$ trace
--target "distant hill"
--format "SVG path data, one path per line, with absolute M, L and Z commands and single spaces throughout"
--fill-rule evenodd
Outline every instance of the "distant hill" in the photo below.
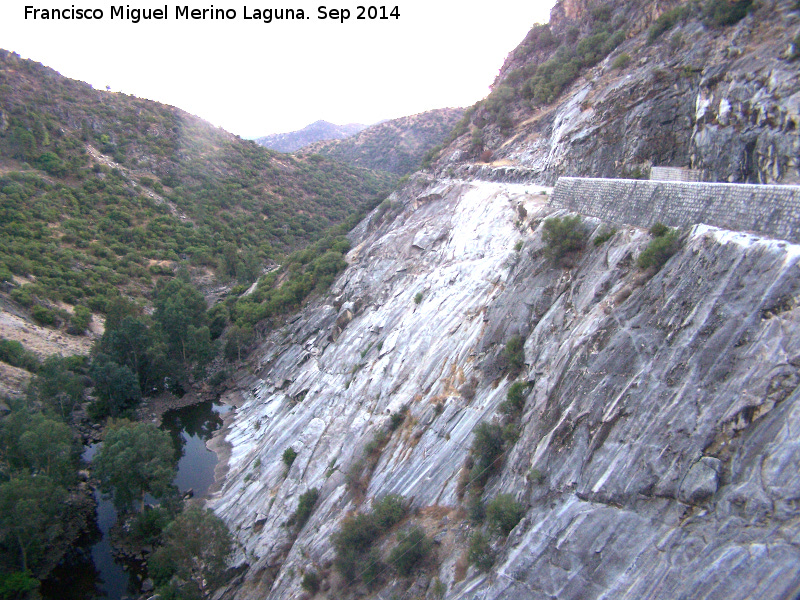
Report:
M 464 108 L 444 108 L 391 120 L 374 125 L 347 139 L 324 141 L 305 146 L 302 150 L 303 154 L 319 154 L 333 158 L 349 164 L 400 175 L 404 175 L 417 169 L 426 153 L 443 142 L 464 113 Z
M 286 133 L 275 134 L 257 138 L 255 142 L 264 147 L 281 152 L 293 152 L 309 144 L 325 140 L 337 140 L 347 138 L 365 129 L 367 125 L 358 124 L 336 125 L 320 119 L 300 130 Z

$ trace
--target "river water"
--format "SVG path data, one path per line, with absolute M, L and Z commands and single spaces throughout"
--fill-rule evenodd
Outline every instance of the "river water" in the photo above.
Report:
M 121 600 L 127 597 L 133 598 L 139 595 L 143 573 L 141 565 L 134 563 L 125 564 L 112 556 L 109 532 L 117 519 L 117 513 L 110 499 L 104 499 L 99 492 L 95 492 L 97 503 L 97 530 L 86 537 L 64 563 L 54 570 L 50 578 L 43 583 L 41 591 L 45 600 Z M 179 457 L 178 470 L 174 483 L 182 493 L 192 491 L 196 498 L 205 495 L 214 480 L 214 471 L 217 461 L 216 455 L 206 448 L 206 443 L 222 424 L 222 415 L 230 408 L 217 402 L 208 401 L 198 404 L 169 411 L 162 417 L 162 428 L 170 433 Z M 94 444 L 85 448 L 82 458 L 89 463 L 100 445 Z

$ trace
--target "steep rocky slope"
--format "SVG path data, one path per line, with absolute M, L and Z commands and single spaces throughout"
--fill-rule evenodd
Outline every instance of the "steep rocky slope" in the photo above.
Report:
M 356 166 L 379 171 L 387 171 L 401 176 L 419 169 L 425 154 L 443 142 L 464 113 L 462 108 L 444 108 L 395 119 L 374 125 L 347 139 L 335 140 L 311 144 L 302 149 L 304 154 L 317 153 Z
M 219 595 L 223 598 L 460 598 L 793 598 L 800 592 L 798 445 L 793 432 L 800 417 L 800 294 L 800 246 L 696 223 L 682 230 L 680 248 L 658 272 L 641 270 L 636 259 L 653 240 L 647 230 L 582 218 L 592 241 L 561 265 L 548 257 L 544 219 L 566 214 L 552 207 L 546 185 L 561 175 L 644 176 L 651 164 L 702 167 L 708 180 L 798 182 L 797 3 L 765 0 L 723 24 L 733 3 L 616 1 L 600 4 L 571 0 L 557 3 L 549 27 L 537 26 L 505 63 L 491 96 L 469 111 L 428 175 L 417 175 L 352 232 L 351 264 L 329 293 L 257 347 L 228 400 L 238 406 L 215 445 L 227 461 L 219 467 L 220 487 L 208 504 L 229 523 L 240 544 L 234 563 L 249 567 Z M 389 494 L 401 494 L 412 509 L 360 555 L 355 583 L 342 576 L 342 526 Z M 392 564 L 392 551 L 416 525 L 433 540 L 433 553 L 407 573 Z M 508 535 L 479 524 L 480 505 L 508 494 L 522 512 Z M 319 493 L 308 521 L 299 529 L 291 523 L 314 489 Z M 490 463 L 483 462 L 487 431 L 503 432 Z M 302 592 L 307 573 L 319 575 L 319 592 Z M 509 350 L 521 339 L 522 356 Z M 489 544 L 477 544 L 479 530 Z
M 294 152 L 310 144 L 326 140 L 333 140 L 344 139 L 354 135 L 368 127 L 367 125 L 358 124 L 336 125 L 323 120 L 319 120 L 297 131 L 275 134 L 256 138 L 255 142 L 261 146 L 281 152 Z
M 441 154 L 439 164 L 445 170 L 482 156 L 496 167 L 521 167 L 550 185 L 560 175 L 619 176 L 646 175 L 652 164 L 703 169 L 707 181 L 798 183 L 800 177 L 798 130 L 800 123 L 800 80 L 797 75 L 800 46 L 800 7 L 792 0 L 766 0 L 755 3 L 706 0 L 702 2 L 635 2 L 620 0 L 599 4 L 581 0 L 557 3 L 548 26 L 534 27 L 524 42 L 510 54 L 490 96 L 471 111 L 469 124 L 462 125 L 460 140 Z M 738 22 L 727 25 L 725 7 L 751 7 Z M 491 166 L 483 166 L 484 177 L 492 172 Z
M 800 589 L 797 536 L 798 446 L 793 431 L 800 416 L 800 339 L 796 301 L 800 292 L 800 247 L 699 225 L 684 235 L 682 249 L 656 274 L 637 269 L 634 258 L 651 240 L 646 231 L 625 227 L 600 246 L 590 245 L 569 270 L 556 266 L 543 254 L 542 219 L 554 213 L 535 185 L 416 178 L 396 197 L 394 211 L 365 221 L 355 232 L 350 266 L 326 298 L 307 308 L 295 321 L 270 336 L 254 355 L 251 375 L 240 374 L 241 389 L 229 398 L 239 405 L 223 439 L 230 445 L 226 479 L 210 504 L 230 525 L 242 547 L 235 561 L 250 568 L 224 595 L 241 599 L 296 597 L 304 571 L 316 570 L 324 581 L 319 597 L 343 598 L 355 595 L 424 597 L 433 576 L 445 583 L 448 598 L 673 598 L 678 597 L 785 598 Z M 479 528 L 466 518 L 469 501 L 458 482 L 478 424 L 500 420 L 500 407 L 512 383 L 503 349 L 512 336 L 524 337 L 524 366 L 517 379 L 528 384 L 517 437 L 482 493 L 483 501 L 508 492 L 523 506 L 524 516 L 508 537 L 494 536 L 495 564 L 489 574 L 465 565 L 470 532 Z M 398 532 L 417 522 L 437 541 L 435 555 L 406 578 L 383 566 L 377 590 L 343 582 L 334 569 L 332 536 L 348 513 L 369 508 L 369 498 L 402 493 L 416 510 L 378 545 L 385 560 Z M 308 523 L 297 533 L 288 525 L 302 493 L 318 487 L 319 499 Z M 409 408 L 403 424 L 379 444 L 369 445 L 403 407 Z M 287 470 L 281 457 L 289 446 L 298 456 Z M 593 236 L 604 230 L 597 220 L 585 219 Z

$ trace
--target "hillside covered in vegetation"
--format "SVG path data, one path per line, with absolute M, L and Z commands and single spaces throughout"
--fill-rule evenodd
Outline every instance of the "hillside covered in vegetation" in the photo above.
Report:
M 297 158 L 272 152 L 228 133 L 173 107 L 126 95 L 96 90 L 87 84 L 70 80 L 43 66 L 4 51 L 0 53 L 0 276 L 14 300 L 25 307 L 41 305 L 39 322 L 52 324 L 59 316 L 44 314 L 59 301 L 104 313 L 110 299 L 120 294 L 147 300 L 157 277 L 172 275 L 179 264 L 218 280 L 251 283 L 259 277 L 265 264 L 281 262 L 286 255 L 323 237 L 325 232 L 378 203 L 393 185 L 393 177 L 342 165 L 320 157 Z
M 347 164 L 390 173 L 402 176 L 417 170 L 421 165 L 424 156 L 433 148 L 440 145 L 465 112 L 460 108 L 444 108 L 391 120 L 374 125 L 351 137 L 344 139 L 324 141 L 308 145 L 302 149 L 301 154 L 311 154 L 315 153 L 335 159 Z

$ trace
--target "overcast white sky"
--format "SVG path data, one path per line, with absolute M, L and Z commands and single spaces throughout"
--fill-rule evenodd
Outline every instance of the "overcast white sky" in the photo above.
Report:
M 339 124 L 354 122 L 370 123 L 446 106 L 468 106 L 485 96 L 506 55 L 522 40 L 533 23 L 548 21 L 553 0 L 494 0 L 490 2 L 466 2 L 454 0 L 401 0 L 385 4 L 388 12 L 397 5 L 400 17 L 387 20 L 356 20 L 356 6 L 367 2 L 330 0 L 249 3 L 245 0 L 187 4 L 191 8 L 231 8 L 236 10 L 236 20 L 175 20 L 175 6 L 186 6 L 185 0 L 167 0 L 167 20 L 133 22 L 110 18 L 113 2 L 106 0 L 4 0 L 0 1 L 0 47 L 42 63 L 71 78 L 180 107 L 245 138 L 299 129 L 319 118 Z M 105 17 L 99 21 L 53 21 L 25 19 L 25 5 L 41 8 L 101 8 Z M 256 9 L 291 7 L 304 10 L 306 20 L 264 22 L 244 19 L 244 6 L 251 17 Z M 343 23 L 319 19 L 318 6 L 350 8 L 352 17 Z M 122 6 L 163 9 L 165 0 L 134 2 Z

